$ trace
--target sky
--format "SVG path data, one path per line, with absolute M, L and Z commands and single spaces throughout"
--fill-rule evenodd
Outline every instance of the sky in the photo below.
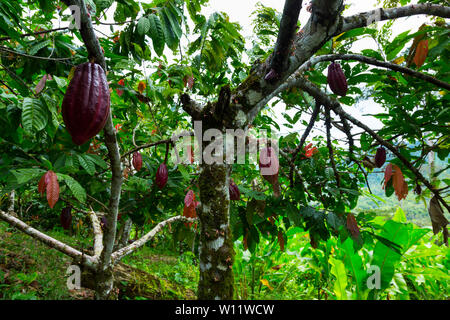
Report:
M 226 12 L 230 16 L 230 21 L 239 23 L 242 27 L 242 33 L 244 37 L 248 39 L 253 33 L 252 18 L 251 14 L 254 10 L 258 2 L 282 12 L 284 4 L 283 0 L 210 0 L 208 6 L 201 11 L 207 16 L 212 13 L 218 11 Z M 342 106 L 345 110 L 375 130 L 382 127 L 381 122 L 370 116 L 363 116 L 366 114 L 373 114 L 383 111 L 382 107 L 370 99 L 360 102 L 353 106 Z M 393 26 L 393 37 L 408 29 L 415 30 L 428 19 L 424 16 L 415 16 L 406 18 L 398 19 Z M 344 15 L 352 15 L 361 12 L 372 10 L 379 7 L 376 0 L 345 0 L 345 4 L 351 6 L 345 11 Z M 301 133 L 305 127 L 290 129 L 282 125 L 287 122 L 281 115 L 285 107 L 281 104 L 277 104 L 272 111 L 272 115 L 277 122 L 281 127 L 279 134 L 284 135 L 295 131 Z M 351 49 L 356 52 L 368 48 L 378 50 L 374 41 L 368 38 L 357 41 Z M 303 25 L 306 23 L 310 14 L 303 9 L 300 16 L 300 20 Z M 338 139 L 342 139 L 346 136 L 337 130 L 333 129 L 332 136 Z M 113 6 L 108 12 L 108 18 L 105 22 L 113 22 L 112 15 L 115 9 Z M 98 29 L 108 34 L 110 33 L 109 26 L 99 26 Z M 294 110 L 286 112 L 292 117 L 297 111 Z M 322 134 L 320 131 L 313 131 L 311 135 Z M 309 121 L 309 116 L 305 115 L 302 119 Z M 318 126 L 324 129 L 324 124 L 319 123 Z M 143 2 L 151 2 L 151 0 L 144 0 Z M 382 23 L 378 23 L 378 27 L 382 25 Z M 417 3 L 417 1 L 413 1 L 410 3 Z M 308 2 L 303 0 L 304 4 Z M 249 40 L 247 46 L 251 43 Z

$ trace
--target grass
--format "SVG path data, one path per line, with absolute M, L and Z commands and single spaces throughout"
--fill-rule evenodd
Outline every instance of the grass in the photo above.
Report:
M 50 249 L 45 245 L 15 229 L 10 227 L 5 222 L 0 222 L 0 299 L 13 300 L 19 299 L 34 300 L 60 300 L 93 299 L 93 292 L 87 289 L 77 290 L 68 290 L 66 283 L 67 279 L 65 274 L 67 269 L 71 264 L 71 258 L 53 249 Z M 164 287 L 160 289 L 163 294 L 167 294 L 167 298 L 183 297 L 181 292 L 170 292 L 179 286 L 196 292 L 196 285 L 198 281 L 198 268 L 195 264 L 195 256 L 189 252 L 178 254 L 165 250 L 159 250 L 150 246 L 146 246 L 136 252 L 124 258 L 123 262 L 153 275 L 160 279 Z M 90 237 L 79 236 L 71 236 L 61 229 L 56 228 L 51 231 L 45 231 L 48 235 L 77 248 L 92 246 Z M 191 299 L 195 297 L 186 297 Z

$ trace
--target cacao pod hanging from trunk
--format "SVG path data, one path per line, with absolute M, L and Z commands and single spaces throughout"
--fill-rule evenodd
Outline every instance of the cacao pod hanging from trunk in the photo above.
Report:
M 132 162 L 133 166 L 136 170 L 137 171 L 141 170 L 143 162 L 142 155 L 141 156 L 140 152 L 134 152 L 133 154 L 133 158 Z
M 62 107 L 62 114 L 64 122 L 73 142 L 78 145 L 82 145 L 101 131 L 105 124 L 110 111 L 110 94 L 105 72 L 100 65 L 88 62 L 77 66 L 75 70 L 73 78 L 70 82 L 63 100 Z
M 101 216 L 100 221 L 100 225 L 103 232 L 104 232 L 108 225 L 108 221 L 106 217 L 107 216 L 102 215 L 104 216 Z
M 332 62 L 330 66 L 328 68 L 328 83 L 331 89 L 336 95 L 345 96 L 347 92 L 348 88 L 347 81 L 343 71 L 339 63 Z
M 62 226 L 65 230 L 69 230 L 71 225 L 72 221 L 71 207 L 65 207 L 67 208 L 63 208 L 60 217 L 60 221 Z
M 381 168 L 383 166 L 386 161 L 386 151 L 383 147 L 379 147 L 381 148 L 378 148 L 375 157 L 375 164 L 376 164 L 378 168 Z
M 159 188 L 159 189 L 163 189 L 166 184 L 168 180 L 168 172 L 167 167 L 165 163 L 162 163 L 159 167 L 156 174 L 156 183 Z
M 240 192 L 238 186 L 233 182 L 235 181 L 231 181 L 229 185 L 229 190 L 230 200 L 232 201 L 236 201 L 240 200 Z

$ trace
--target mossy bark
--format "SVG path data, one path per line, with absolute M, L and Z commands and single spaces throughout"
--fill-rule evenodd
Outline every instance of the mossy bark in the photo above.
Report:
M 200 242 L 199 248 L 200 258 L 200 278 L 198 288 L 198 299 L 203 300 L 229 300 L 233 299 L 234 287 L 234 279 L 232 269 L 234 258 L 234 252 L 231 231 L 229 224 L 229 215 L 230 203 L 228 185 L 229 187 L 230 166 L 225 164 L 202 164 L 199 181 L 201 205 L 198 214 L 201 223 Z

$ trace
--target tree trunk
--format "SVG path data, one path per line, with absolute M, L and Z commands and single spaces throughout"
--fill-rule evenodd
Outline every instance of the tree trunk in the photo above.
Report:
M 120 249 L 128 245 L 128 241 L 131 233 L 132 227 L 132 221 L 129 217 L 125 222 L 124 227 L 121 236 L 118 243 L 118 249 Z
M 17 214 L 15 212 L 15 190 L 12 190 L 9 195 L 9 201 L 8 213 L 15 217 L 17 217 Z
M 229 224 L 229 210 L 230 206 L 229 193 L 229 187 L 230 166 L 223 164 L 202 164 L 199 181 L 201 205 L 198 214 L 201 224 L 199 251 L 200 257 L 200 278 L 198 288 L 198 299 L 203 300 L 233 300 L 234 284 L 234 279 L 232 270 L 232 266 L 234 258 L 234 252 L 231 231 Z
M 117 295 L 113 292 L 114 280 L 114 276 L 113 271 L 111 265 L 105 269 L 100 269 L 94 274 L 95 280 L 95 300 L 113 300 L 117 299 Z

